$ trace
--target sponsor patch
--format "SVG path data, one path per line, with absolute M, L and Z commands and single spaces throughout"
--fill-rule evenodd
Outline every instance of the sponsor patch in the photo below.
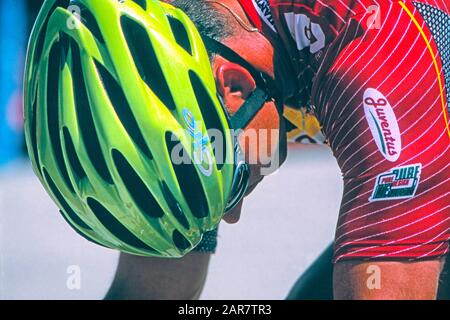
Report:
M 270 0 L 252 0 L 252 1 L 257 12 L 263 21 L 275 32 L 276 32 L 275 24 L 270 6 L 269 1 Z
M 388 172 L 383 173 L 377 176 L 375 186 L 371 197 L 368 201 L 377 201 L 388 200 L 405 199 L 414 197 L 419 184 L 422 166 L 421 164 L 414 164 L 405 166 L 394 168 Z
M 315 54 L 320 52 L 326 45 L 326 36 L 320 24 L 311 22 L 311 18 L 304 14 L 296 14 L 292 12 L 288 12 L 284 14 L 285 20 L 292 37 L 295 41 L 297 45 L 298 50 L 301 51 L 305 49 L 305 48 L 309 48 L 310 53 Z
M 390 104 L 384 95 L 376 89 L 370 88 L 365 91 L 363 100 L 365 115 L 370 129 L 377 146 L 379 150 L 388 161 L 393 162 L 397 161 L 400 156 L 402 148 L 401 136 L 397 120 L 394 112 Z

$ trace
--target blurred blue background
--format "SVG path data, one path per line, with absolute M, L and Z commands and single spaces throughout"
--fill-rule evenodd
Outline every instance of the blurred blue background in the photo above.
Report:
M 28 21 L 28 12 L 26 4 L 24 0 L 2 0 L 0 3 L 0 47 L 2 51 L 0 63 L 0 167 L 21 155 L 23 139 L 22 130 L 22 77 L 26 44 Z
M 22 97 L 23 83 L 23 75 L 28 37 L 43 0 L 0 0 L 0 46 L 1 50 L 0 61 L 0 170 L 15 160 L 22 158 L 26 156 L 22 122 L 23 116 L 23 101 Z

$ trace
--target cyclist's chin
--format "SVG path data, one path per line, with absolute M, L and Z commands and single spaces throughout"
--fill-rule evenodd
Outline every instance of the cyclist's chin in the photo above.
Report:
M 243 202 L 243 200 L 241 200 L 241 202 L 234 208 L 223 217 L 223 220 L 228 223 L 230 224 L 234 224 L 238 222 L 240 219 Z
M 255 176 L 255 172 L 258 172 L 255 167 L 257 166 L 250 166 L 251 170 L 250 183 L 246 192 L 244 199 L 242 199 L 236 207 L 224 216 L 223 219 L 226 222 L 230 224 L 234 224 L 238 222 L 240 220 L 243 204 L 245 197 L 252 193 L 260 182 L 263 180 L 264 176 L 258 175 L 260 176 Z

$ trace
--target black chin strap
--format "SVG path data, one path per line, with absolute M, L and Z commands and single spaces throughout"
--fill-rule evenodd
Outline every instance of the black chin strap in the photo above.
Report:
M 237 111 L 234 115 L 230 117 L 231 126 L 235 129 L 241 129 L 245 128 L 262 108 L 269 98 L 267 93 L 261 89 L 257 87 L 250 95 L 243 104 Z

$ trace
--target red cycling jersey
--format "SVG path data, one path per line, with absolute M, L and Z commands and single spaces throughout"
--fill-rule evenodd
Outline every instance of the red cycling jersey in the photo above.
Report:
M 277 66 L 283 76 L 283 89 L 286 96 L 302 105 L 310 104 L 319 121 L 342 171 L 344 182 L 344 189 L 335 241 L 335 261 L 354 259 L 392 259 L 411 260 L 437 258 L 448 253 L 450 234 L 450 137 L 448 103 L 450 90 L 450 2 L 446 0 L 394 1 L 349 0 L 239 0 L 251 21 L 270 40 L 289 66 Z

